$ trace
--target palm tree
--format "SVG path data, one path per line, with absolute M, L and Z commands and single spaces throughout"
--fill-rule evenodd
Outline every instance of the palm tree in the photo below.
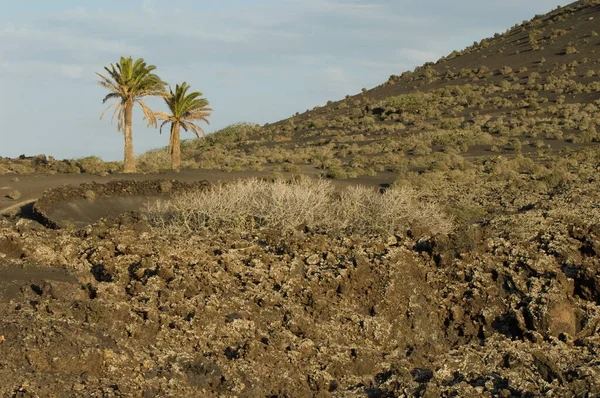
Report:
M 171 114 L 164 112 L 155 112 L 156 119 L 164 121 L 159 128 L 161 132 L 164 125 L 171 122 L 171 129 L 169 147 L 169 152 L 171 156 L 171 165 L 173 169 L 179 169 L 181 160 L 180 128 L 192 132 L 199 138 L 199 133 L 205 138 L 205 133 L 201 127 L 193 122 L 200 121 L 210 124 L 207 119 L 210 115 L 212 110 L 209 106 L 209 102 L 203 97 L 201 92 L 193 92 L 187 93 L 190 87 L 185 81 L 180 85 L 176 85 L 175 92 L 169 87 L 170 94 L 164 98 Z
M 110 64 L 110 68 L 104 67 L 110 76 L 110 78 L 97 73 L 101 80 L 97 82 L 111 92 L 103 100 L 103 104 L 110 99 L 119 100 L 106 108 L 100 117 L 101 119 L 109 108 L 116 107 L 111 120 L 117 117 L 117 130 L 124 133 L 125 144 L 124 151 L 124 173 L 132 173 L 136 171 L 135 159 L 132 142 L 132 112 L 135 102 L 140 105 L 144 114 L 144 120 L 148 119 L 148 126 L 157 127 L 157 121 L 153 113 L 141 99 L 147 96 L 166 96 L 165 84 L 157 75 L 152 73 L 157 68 L 153 65 L 147 65 L 142 58 L 133 61 L 132 57 L 125 58 L 121 57 L 118 65 Z

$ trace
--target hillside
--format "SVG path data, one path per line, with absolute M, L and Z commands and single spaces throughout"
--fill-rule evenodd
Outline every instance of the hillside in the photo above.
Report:
M 314 173 L 315 168 L 328 177 L 341 178 L 369 175 L 382 171 L 422 170 L 430 162 L 433 151 L 436 161 L 452 162 L 452 157 L 457 154 L 466 159 L 523 153 L 532 156 L 550 151 L 576 149 L 595 144 L 600 138 L 596 130 L 600 92 L 600 35 L 600 5 L 598 1 L 580 1 L 516 25 L 504 33 L 482 40 L 466 49 L 396 76 L 379 86 L 263 127 L 234 126 L 212 135 L 206 140 L 189 140 L 184 145 L 184 166 L 230 170 L 272 168 L 283 171 Z M 148 170 L 169 167 L 166 150 L 157 150 L 141 156 L 142 165 Z
M 503 33 L 484 39 L 461 51 L 455 51 L 439 60 L 390 77 L 386 82 L 372 89 L 298 113 L 290 118 L 260 127 L 248 124 L 230 126 L 205 138 L 183 141 L 182 168 L 218 169 L 226 171 L 261 170 L 319 175 L 341 179 L 376 174 L 386 170 L 391 172 L 422 171 L 433 163 L 456 163 L 455 154 L 464 159 L 522 154 L 532 157 L 542 153 L 576 149 L 596 144 L 600 137 L 596 131 L 600 93 L 600 3 L 596 0 L 581 0 L 514 26 Z M 93 158 L 59 161 L 37 157 L 0 160 L 0 172 L 114 173 L 119 171 L 118 161 L 103 165 Z M 152 172 L 170 168 L 167 148 L 160 148 L 138 156 L 141 172 Z

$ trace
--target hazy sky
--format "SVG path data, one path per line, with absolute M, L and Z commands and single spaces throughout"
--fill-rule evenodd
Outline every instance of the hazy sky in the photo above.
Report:
M 208 132 L 242 121 L 260 123 L 273 122 L 313 107 L 383 83 L 389 77 L 462 48 L 522 21 L 570 2 L 558 0 L 358 0 L 174 0 L 167 1 L 109 0 L 98 1 L 44 0 L 14 1 L 0 0 L 0 149 L 0 156 L 11 157 L 44 153 L 60 158 L 97 155 L 107 160 L 122 159 L 123 138 L 109 118 L 98 120 L 103 108 L 101 101 L 106 93 L 97 85 L 95 72 L 101 72 L 104 65 L 117 62 L 120 56 L 142 57 L 158 67 L 157 74 L 172 85 L 185 80 L 197 91 L 202 91 L 214 109 Z M 168 144 L 168 130 L 159 135 L 158 129 L 147 129 L 138 112 L 133 122 L 135 151 L 137 155 L 148 149 Z M 164 110 L 159 100 L 148 100 L 155 110 Z

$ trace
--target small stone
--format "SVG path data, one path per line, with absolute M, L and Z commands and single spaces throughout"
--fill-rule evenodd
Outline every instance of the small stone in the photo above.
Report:
M 89 201 L 92 202 L 96 199 L 96 193 L 92 190 L 86 190 L 84 194 L 84 198 Z
M 40 224 L 34 221 L 25 219 L 19 219 L 16 224 L 17 231 L 20 233 L 28 232 L 38 230 L 40 226 Z
M 157 272 L 158 276 L 165 280 L 165 281 L 169 281 L 173 279 L 174 277 L 174 273 L 172 269 L 168 267 L 162 266 L 160 266 Z
M 318 264 L 320 260 L 320 256 L 318 254 L 314 254 L 305 259 L 306 264 L 310 265 L 314 265 Z
M 82 384 L 74 384 L 72 388 L 73 391 L 83 391 L 85 388 L 86 387 Z
M 21 193 L 17 190 L 11 190 L 6 196 L 6 197 L 15 201 L 21 198 Z
M 160 192 L 163 193 L 169 193 L 172 189 L 172 183 L 169 181 L 161 181 L 159 185 Z
M 226 323 L 231 323 L 238 319 L 243 319 L 243 318 L 242 314 L 235 312 L 237 313 L 233 313 L 226 315 L 225 320 Z

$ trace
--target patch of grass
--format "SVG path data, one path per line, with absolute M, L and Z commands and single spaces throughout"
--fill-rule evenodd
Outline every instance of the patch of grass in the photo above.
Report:
M 574 54 L 578 53 L 578 52 L 575 46 L 571 45 L 570 45 L 568 46 L 567 46 L 564 52 L 567 55 Z

